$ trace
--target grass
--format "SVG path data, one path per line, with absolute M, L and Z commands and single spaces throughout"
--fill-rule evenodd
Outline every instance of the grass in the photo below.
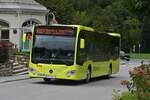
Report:
M 131 54 L 132 53 L 129 54 L 131 58 L 136 59 L 149 59 L 150 61 L 150 54 L 140 53 L 142 54 L 137 53 L 133 53 Z

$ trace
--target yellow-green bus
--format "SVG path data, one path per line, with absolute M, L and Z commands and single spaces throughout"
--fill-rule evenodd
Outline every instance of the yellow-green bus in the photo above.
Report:
M 56 24 L 58 25 L 46 26 L 34 26 L 33 30 L 32 45 L 30 53 L 29 70 L 29 77 L 36 78 L 43 78 L 45 82 L 56 79 L 73 80 L 85 80 L 85 82 L 89 82 L 91 78 L 102 76 L 107 76 L 107 78 L 109 78 L 111 74 L 116 74 L 119 70 L 119 62 L 120 40 L 120 35 L 115 33 L 101 33 L 95 32 L 92 28 L 79 25 L 62 25 Z

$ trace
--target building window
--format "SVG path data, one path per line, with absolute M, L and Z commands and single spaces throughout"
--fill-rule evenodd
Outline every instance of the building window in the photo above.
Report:
M 9 40 L 9 30 L 2 30 L 1 33 L 1 39 Z
M 22 24 L 22 27 L 30 27 L 34 25 L 38 24 L 40 23 L 35 20 L 29 20 L 25 22 Z
M 6 21 L 2 20 L 0 20 L 0 39 L 4 40 L 8 40 L 9 42 L 9 25 Z

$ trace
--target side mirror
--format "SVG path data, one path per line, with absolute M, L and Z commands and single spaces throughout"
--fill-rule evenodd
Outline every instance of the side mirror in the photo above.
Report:
M 85 48 L 85 39 L 80 39 L 80 48 L 83 49 Z
M 26 40 L 26 35 L 28 34 L 24 33 L 23 34 L 23 38 L 22 39 L 24 43 Z

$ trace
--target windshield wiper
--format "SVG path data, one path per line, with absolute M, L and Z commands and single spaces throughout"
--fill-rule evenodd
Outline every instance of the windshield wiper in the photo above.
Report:
M 32 58 L 32 62 L 36 64 L 39 63 L 49 63 L 49 59 L 37 58 Z
M 74 63 L 70 63 L 70 60 L 69 62 L 63 59 L 55 58 L 50 58 L 50 62 L 53 63 L 53 61 L 56 61 L 61 62 L 68 66 L 72 65 Z
M 60 60 L 68 66 L 72 65 L 73 63 L 65 61 L 62 59 Z

